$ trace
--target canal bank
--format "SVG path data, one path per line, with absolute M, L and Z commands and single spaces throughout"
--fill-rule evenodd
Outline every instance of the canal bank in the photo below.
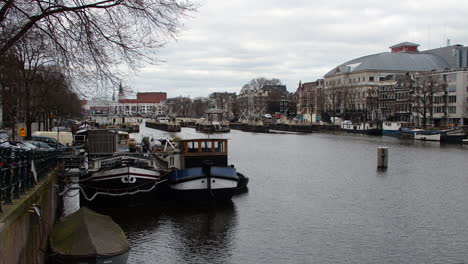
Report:
M 23 263 L 45 263 L 48 243 L 48 236 L 51 231 L 56 218 L 57 209 L 59 204 L 59 200 L 54 186 L 56 182 L 57 171 L 54 171 L 48 175 L 34 187 L 10 204 L 2 204 L 3 211 L 0 215 L 0 264 Z

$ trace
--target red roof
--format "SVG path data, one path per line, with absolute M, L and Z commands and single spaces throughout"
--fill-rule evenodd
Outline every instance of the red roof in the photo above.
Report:
M 145 93 L 137 93 L 137 99 L 121 99 L 117 101 L 120 103 L 134 103 L 132 104 L 141 103 L 159 103 L 163 101 L 167 100 L 167 93 L 163 92 L 149 92 Z

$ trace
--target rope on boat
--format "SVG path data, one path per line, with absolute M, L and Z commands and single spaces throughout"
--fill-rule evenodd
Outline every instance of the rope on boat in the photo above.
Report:
M 138 190 L 131 192 L 116 193 L 104 192 L 96 192 L 89 198 L 83 188 L 80 186 L 77 187 L 83 195 L 83 196 L 87 201 L 91 201 L 95 199 L 97 195 L 105 195 L 117 197 L 117 196 L 132 195 L 139 193 L 144 193 L 152 191 L 156 186 L 168 180 L 166 179 L 163 180 L 158 182 L 157 182 L 150 188 L 146 190 Z

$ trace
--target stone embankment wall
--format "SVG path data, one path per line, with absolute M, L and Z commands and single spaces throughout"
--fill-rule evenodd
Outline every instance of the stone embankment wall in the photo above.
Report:
M 40 264 L 45 263 L 49 236 L 56 218 L 58 202 L 58 197 L 54 189 L 55 177 L 55 173 L 51 173 L 33 188 L 9 205 L 3 205 L 3 211 L 0 215 L 0 264 L 12 264 L 16 263 L 35 264 Z

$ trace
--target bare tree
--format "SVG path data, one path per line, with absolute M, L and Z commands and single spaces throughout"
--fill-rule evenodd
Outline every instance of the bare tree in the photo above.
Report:
M 253 79 L 251 81 L 243 86 L 241 90 L 241 93 L 245 92 L 248 90 L 259 90 L 263 88 L 264 86 L 269 85 L 280 85 L 282 84 L 281 80 L 276 78 L 268 79 L 264 77 L 261 77 Z
M 434 93 L 437 93 L 441 89 L 441 85 L 437 82 L 437 78 L 432 75 L 425 75 L 416 78 L 416 82 L 413 88 L 412 102 L 413 104 L 413 112 L 417 113 L 422 119 L 422 127 L 424 128 L 427 126 L 428 120 L 433 114 L 433 105 Z
M 144 62 L 155 63 L 153 56 L 157 49 L 176 36 L 182 26 L 181 19 L 196 8 L 189 0 L 64 0 L 45 1 L 41 0 L 1 0 L 0 5 L 0 56 L 4 55 L 32 30 L 39 32 L 47 39 L 48 47 L 54 54 L 58 63 L 67 67 L 69 75 L 85 77 L 87 82 L 96 81 L 101 84 L 106 84 L 109 80 L 117 86 L 120 66 L 124 64 L 134 70 Z
M 329 112 L 330 110 L 333 116 L 333 120 L 332 123 L 335 123 L 337 112 L 338 109 L 341 112 L 344 101 L 344 93 L 343 89 L 339 88 L 328 88 L 324 90 L 325 102 L 325 104 L 328 106 L 327 109 Z
M 44 42 L 43 35 L 35 30 L 30 30 L 14 47 L 13 49 L 19 60 L 20 66 L 18 70 L 21 74 L 21 84 L 24 90 L 24 95 L 22 99 L 21 106 L 24 111 L 24 115 L 26 126 L 27 138 L 31 138 L 31 126 L 35 115 L 32 106 L 34 100 L 30 97 L 39 71 L 48 63 L 52 61 L 53 57 L 47 48 L 47 44 Z

